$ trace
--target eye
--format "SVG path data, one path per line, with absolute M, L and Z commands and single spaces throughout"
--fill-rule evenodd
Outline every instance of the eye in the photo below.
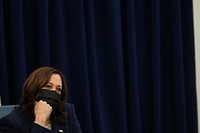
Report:
M 61 94 L 62 90 L 62 88 L 58 88 L 56 89 L 59 94 Z
M 46 85 L 45 87 L 49 89 L 50 87 L 51 89 L 51 85 Z

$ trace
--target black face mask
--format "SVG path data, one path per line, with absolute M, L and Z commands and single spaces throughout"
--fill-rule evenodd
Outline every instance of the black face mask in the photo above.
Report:
M 39 100 L 46 101 L 52 108 L 56 108 L 60 103 L 61 105 L 61 99 L 60 101 L 61 95 L 59 94 L 55 91 L 48 90 L 44 89 L 40 89 L 38 93 L 38 95 L 36 99 L 36 101 L 41 101 Z

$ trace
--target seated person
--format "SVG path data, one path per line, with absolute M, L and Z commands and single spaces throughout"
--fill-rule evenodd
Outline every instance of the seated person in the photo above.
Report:
M 77 118 L 73 104 L 66 103 L 67 97 L 67 86 L 63 74 L 58 70 L 54 68 L 50 67 L 41 67 L 32 72 L 26 80 L 23 86 L 22 91 L 22 96 L 21 101 L 18 107 L 12 112 L 6 116 L 0 119 L 0 132 L 3 133 L 60 133 L 82 133 L 79 122 L 78 122 Z

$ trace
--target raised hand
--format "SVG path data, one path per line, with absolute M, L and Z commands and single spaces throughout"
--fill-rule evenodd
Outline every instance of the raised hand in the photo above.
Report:
M 40 100 L 39 102 L 35 102 L 34 112 L 35 116 L 35 120 L 34 123 L 38 124 L 44 127 L 46 127 L 50 122 L 50 116 L 52 111 L 52 107 L 45 101 Z

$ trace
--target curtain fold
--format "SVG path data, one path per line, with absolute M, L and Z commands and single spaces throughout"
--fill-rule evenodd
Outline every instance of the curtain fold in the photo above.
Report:
M 67 80 L 69 94 L 68 101 L 75 104 L 77 114 L 83 133 L 197 133 L 197 110 L 195 78 L 194 43 L 192 0 L 153 0 L 149 1 L 141 0 L 140 1 L 134 0 L 62 0 L 21 0 L 17 1 L 7 0 L 0 0 L 0 7 L 0 75 L 1 87 L 0 91 L 3 105 L 10 104 L 18 104 L 21 96 L 21 89 L 24 81 L 29 74 L 35 69 L 41 66 L 50 66 L 55 67 L 61 70 L 65 76 Z

